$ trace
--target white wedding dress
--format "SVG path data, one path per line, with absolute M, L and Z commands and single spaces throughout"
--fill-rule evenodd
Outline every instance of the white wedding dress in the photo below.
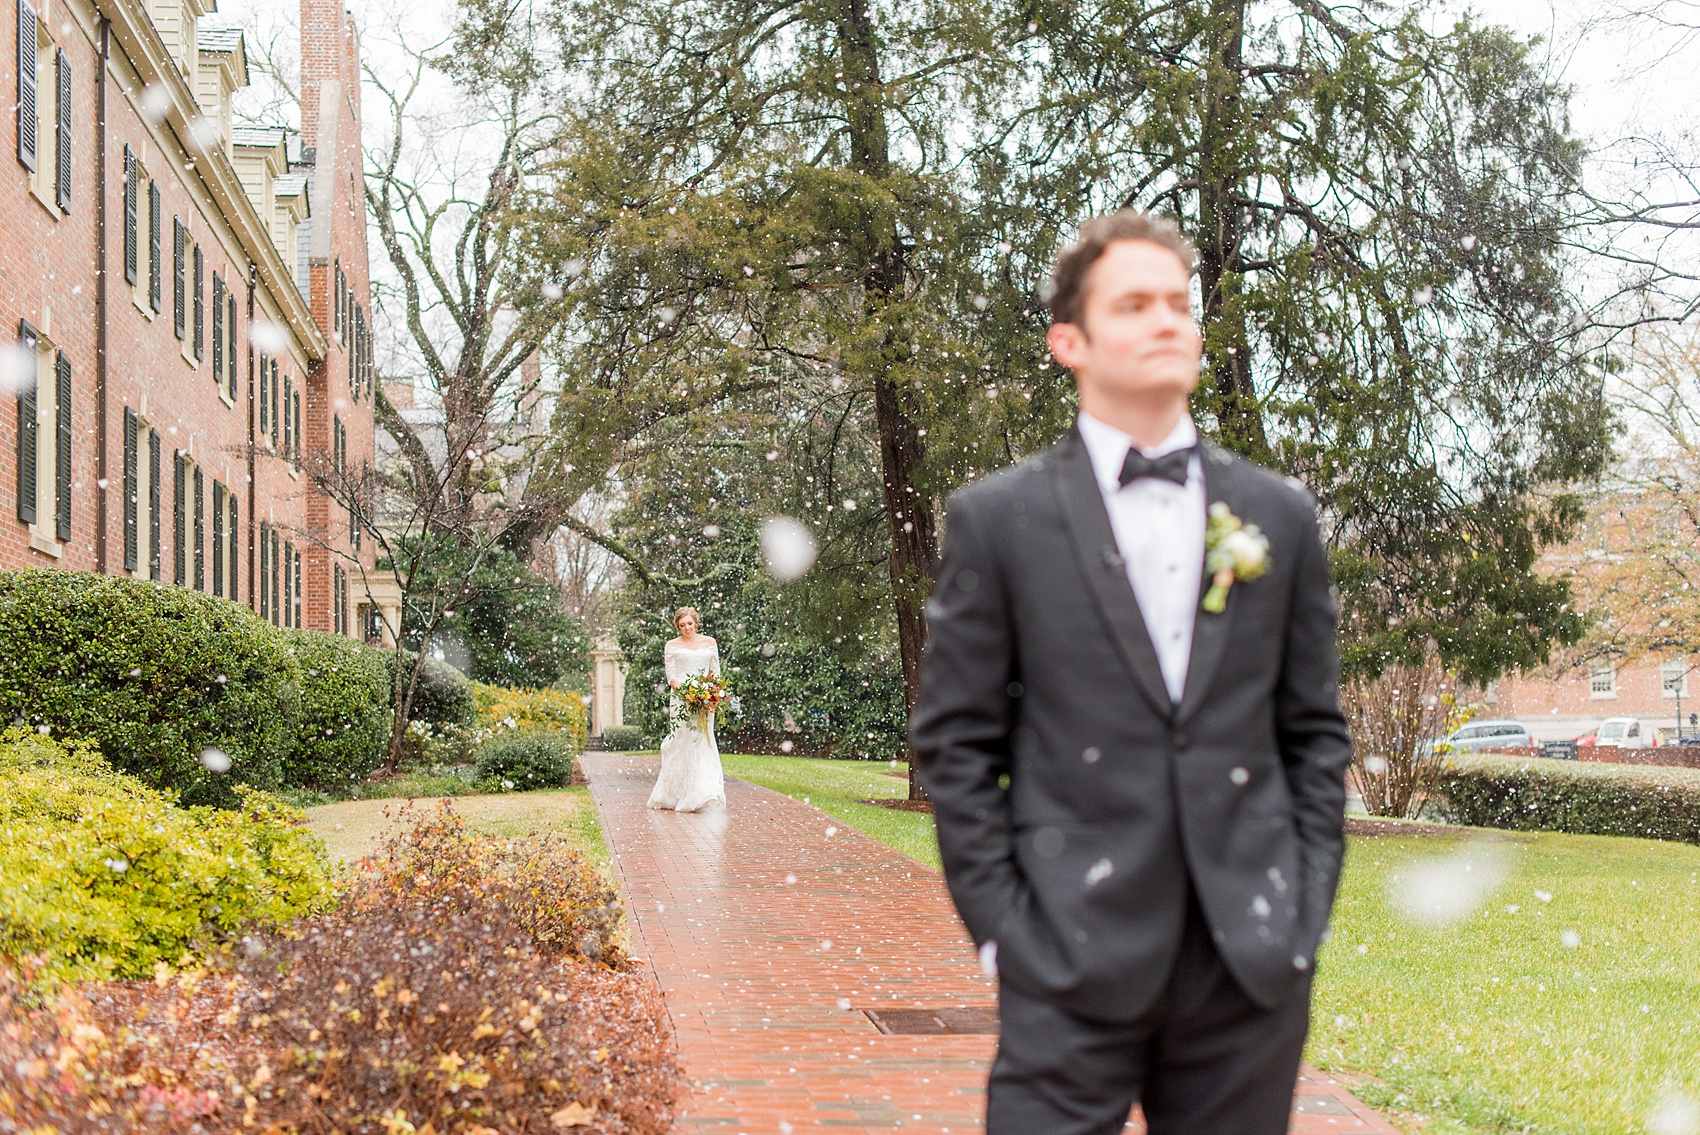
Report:
M 660 746 L 661 769 L 648 801 L 648 807 L 686 812 L 698 812 L 714 803 L 725 804 L 724 779 L 715 736 L 713 718 L 711 714 L 701 730 L 693 721 L 683 725 L 675 724 Z M 665 672 L 669 683 L 679 682 L 690 676 L 707 672 L 718 674 L 720 666 L 717 644 L 704 638 L 695 648 L 676 642 L 668 642 L 664 651 Z M 670 710 L 676 719 L 681 704 L 676 693 L 670 696 Z

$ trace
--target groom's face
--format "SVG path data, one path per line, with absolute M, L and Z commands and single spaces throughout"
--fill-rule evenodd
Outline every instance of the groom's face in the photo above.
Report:
M 1074 372 L 1080 385 L 1111 397 L 1170 395 L 1183 396 L 1197 387 L 1203 340 L 1190 308 L 1190 271 L 1173 251 L 1147 240 L 1124 240 L 1111 243 L 1085 276 L 1079 322 L 1053 324 L 1048 337 L 1053 354 Z

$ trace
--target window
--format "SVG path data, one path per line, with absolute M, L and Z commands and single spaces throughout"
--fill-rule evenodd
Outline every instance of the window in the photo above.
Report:
M 1666 699 L 1676 699 L 1688 696 L 1687 678 L 1691 666 L 1687 661 L 1664 662 L 1661 666 L 1661 683 L 1662 697 Z
M 293 434 L 293 427 L 291 407 L 293 399 L 293 382 L 291 376 L 284 376 L 282 390 L 282 401 L 280 405 L 283 418 L 282 443 L 282 451 L 287 456 L 292 453 L 294 443 Z
M 42 203 L 61 212 L 69 212 L 72 164 L 72 68 L 68 57 L 54 46 L 33 6 L 25 0 L 17 3 L 16 113 L 18 158 L 29 173 L 29 188 Z M 42 129 L 43 123 L 51 124 L 51 134 Z
M 290 409 L 293 418 L 294 434 L 294 444 L 290 453 L 291 462 L 295 469 L 299 470 L 301 463 L 302 433 L 301 410 L 301 390 L 297 388 L 294 392 Z
M 36 361 L 34 378 L 27 377 L 17 396 L 18 429 L 17 454 L 17 518 L 30 526 L 32 543 L 41 550 L 57 554 L 54 544 L 71 538 L 72 442 L 72 370 L 69 358 L 52 347 L 30 324 L 19 322 L 19 343 L 26 358 L 33 356 Z M 42 506 L 43 483 L 50 475 L 53 489 L 51 514 Z M 40 380 L 51 359 L 52 382 Z
M 1617 695 L 1615 668 L 1608 664 L 1597 663 L 1590 670 L 1590 697 L 1596 700 L 1615 699 Z

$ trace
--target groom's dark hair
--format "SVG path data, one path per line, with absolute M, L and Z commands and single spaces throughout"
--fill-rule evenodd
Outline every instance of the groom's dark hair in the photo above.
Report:
M 1172 218 L 1127 209 L 1092 218 L 1082 226 L 1078 239 L 1059 254 L 1049 280 L 1048 310 L 1055 322 L 1078 324 L 1085 297 L 1085 281 L 1090 270 L 1111 244 L 1120 241 L 1149 241 L 1175 252 L 1190 273 L 1196 269 L 1197 251 Z

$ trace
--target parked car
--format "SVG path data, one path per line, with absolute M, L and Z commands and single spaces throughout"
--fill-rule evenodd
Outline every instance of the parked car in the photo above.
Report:
M 1603 722 L 1596 731 L 1596 745 L 1613 745 L 1624 748 L 1636 749 L 1656 746 L 1655 730 L 1643 726 L 1639 719 L 1631 717 L 1614 717 Z
M 1455 752 L 1464 752 L 1495 748 L 1520 747 L 1533 747 L 1535 743 L 1529 730 L 1524 724 L 1510 720 L 1482 720 L 1470 722 L 1446 737 L 1440 742 Z
M 1598 744 L 1598 740 L 1597 733 L 1592 731 L 1575 738 L 1575 743 L 1581 746 L 1592 746 Z

